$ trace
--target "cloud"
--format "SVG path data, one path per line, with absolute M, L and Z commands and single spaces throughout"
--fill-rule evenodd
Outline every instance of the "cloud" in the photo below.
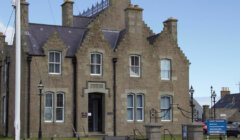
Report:
M 6 38 L 5 41 L 8 42 L 9 45 L 12 45 L 13 42 L 14 32 L 15 31 L 13 27 L 9 26 L 8 28 L 6 27 L 4 25 L 0 20 L 0 32 L 6 33 L 5 32 L 7 33 L 5 34 Z M 7 28 L 7 30 L 5 29 Z

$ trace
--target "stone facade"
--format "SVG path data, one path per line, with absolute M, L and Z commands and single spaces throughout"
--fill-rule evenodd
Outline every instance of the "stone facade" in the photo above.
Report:
M 67 45 L 68 41 L 67 36 L 63 37 L 61 31 L 67 29 L 69 34 L 76 30 L 82 30 L 82 28 L 73 27 L 72 2 L 67 0 L 63 5 L 63 26 L 59 27 L 44 25 L 25 24 L 22 33 L 22 72 L 21 107 L 21 132 L 23 137 L 37 137 L 39 125 L 39 91 L 37 87 L 41 79 L 45 88 L 43 90 L 44 95 L 48 92 L 53 93 L 53 119 L 50 123 L 44 121 L 45 96 L 42 97 L 42 129 L 43 137 L 70 137 L 74 136 L 73 129 L 76 130 L 76 134 L 80 136 L 93 135 L 114 135 L 114 127 L 117 136 L 121 136 L 132 135 L 133 129 L 138 128 L 141 132 L 145 132 L 144 124 L 150 122 L 150 116 L 149 111 L 153 108 L 159 111 L 160 116 L 161 97 L 167 95 L 172 97 L 171 110 L 171 120 L 167 121 L 158 120 L 164 128 L 168 129 L 175 134 L 180 134 L 181 130 L 182 124 L 187 124 L 190 120 L 184 117 L 178 109 L 178 106 L 186 110 L 190 110 L 189 105 L 189 62 L 177 44 L 177 19 L 170 18 L 164 22 L 164 28 L 162 32 L 155 35 L 147 25 L 143 22 L 142 15 L 143 10 L 137 6 L 131 6 L 129 0 L 110 0 L 110 5 L 90 21 L 84 29 L 86 29 L 81 43 L 78 44 L 72 56 L 68 54 L 72 46 Z M 9 88 L 9 101 L 8 128 L 8 132 L 5 133 L 6 126 L 1 123 L 0 128 L 1 134 L 13 136 L 14 132 L 13 121 L 14 123 L 14 74 L 15 63 L 14 52 L 15 48 L 13 47 L 10 57 L 10 72 L 9 81 L 11 86 Z M 144 98 L 144 106 L 143 121 L 136 121 L 136 115 L 134 121 L 127 121 L 127 95 L 131 93 L 135 95 L 142 94 Z M 101 95 L 101 132 L 89 132 L 89 120 L 88 116 L 89 108 L 90 97 Z M 49 74 L 49 51 L 56 51 L 61 52 L 61 74 Z M 95 76 L 91 75 L 91 53 L 96 52 L 102 54 L 102 72 L 100 76 Z M 38 26 L 42 26 L 38 29 L 39 33 L 47 28 L 55 29 L 42 44 L 33 43 L 35 40 L 30 38 L 33 33 L 29 30 Z M 130 77 L 129 63 L 130 55 L 137 55 L 141 57 L 141 70 L 140 77 Z M 56 122 L 56 112 L 55 107 L 57 106 L 56 97 L 59 92 L 64 93 L 64 118 L 63 122 Z M 161 80 L 160 60 L 165 59 L 171 60 L 171 76 L 170 80 Z M 118 32 L 123 34 L 116 42 L 116 47 L 112 48 L 111 43 L 103 32 L 112 33 Z M 22 13 L 23 22 L 28 21 L 28 2 L 22 1 L 23 6 Z M 3 86 L 5 82 L 1 82 L 1 119 L 3 115 L 2 97 L 5 92 Z M 114 84 L 114 69 L 112 59 L 117 57 L 116 68 L 116 87 Z M 116 95 L 116 116 L 114 116 L 114 92 Z M 4 72 L 1 70 L 1 80 L 3 80 L 2 76 Z M 114 118 L 116 118 L 116 122 L 114 126 Z M 1 49 L 4 44 L 0 44 Z M 1 54 L 1 59 L 5 56 Z M 76 61 L 76 67 L 73 66 Z

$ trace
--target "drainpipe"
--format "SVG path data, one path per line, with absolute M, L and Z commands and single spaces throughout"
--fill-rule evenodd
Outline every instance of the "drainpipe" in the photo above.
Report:
M 6 62 L 5 62 L 7 65 L 7 72 L 6 87 L 6 102 L 7 100 L 6 109 L 6 126 L 5 133 L 7 137 L 8 135 L 8 121 L 9 107 L 9 67 L 10 63 L 9 58 L 9 57 L 6 58 Z
M 77 116 L 76 111 L 77 113 L 76 99 L 77 101 L 77 69 L 76 71 L 77 67 L 76 68 L 77 61 L 76 56 L 72 58 L 73 70 L 73 128 L 74 126 L 73 130 L 74 128 L 73 132 L 73 136 L 76 137 L 77 127 L 77 119 L 76 121 Z
M 113 125 L 114 129 L 114 136 L 116 136 L 116 68 L 117 58 L 114 58 L 112 59 L 113 63 L 113 106 L 114 104 L 113 111 L 113 123 L 114 127 Z
M 28 94 L 27 105 L 27 138 L 30 138 L 30 94 L 31 80 L 30 82 L 31 78 L 31 66 L 32 56 L 28 56 L 27 58 L 28 70 L 28 77 L 27 88 L 28 86 L 27 90 Z

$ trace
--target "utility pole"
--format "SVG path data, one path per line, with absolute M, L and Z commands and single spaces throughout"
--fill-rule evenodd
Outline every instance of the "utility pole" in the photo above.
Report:
M 16 79 L 15 84 L 15 120 L 14 124 L 15 128 L 15 140 L 20 140 L 20 127 L 21 129 L 20 120 L 20 105 L 21 85 L 21 23 L 20 6 L 20 0 L 16 0 L 16 23 L 15 27 L 16 33 L 16 62 L 15 79 Z

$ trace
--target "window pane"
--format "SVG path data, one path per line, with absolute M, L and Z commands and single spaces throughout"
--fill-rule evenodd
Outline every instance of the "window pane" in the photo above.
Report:
M 57 107 L 63 107 L 63 94 L 57 94 Z
M 170 112 L 172 111 L 168 110 L 162 110 L 161 113 L 162 120 L 170 120 Z
M 52 94 L 46 94 L 46 100 L 45 107 L 52 107 Z
M 143 107 L 143 100 L 142 95 L 137 95 L 137 107 Z
M 131 66 L 134 66 L 135 65 L 134 60 L 134 56 L 131 56 Z
M 54 64 L 49 64 L 49 72 L 52 73 L 54 72 Z
M 55 58 L 56 58 L 55 62 L 60 62 L 60 53 L 56 52 L 55 54 Z
M 101 54 L 96 54 L 97 56 L 96 55 L 97 61 L 96 62 L 97 64 L 101 64 Z
M 101 74 L 101 67 L 102 66 L 98 65 L 96 67 L 96 74 Z
M 143 109 L 142 108 L 138 108 L 137 111 L 137 120 L 143 120 Z
M 49 62 L 54 62 L 54 54 L 55 53 L 51 52 L 49 54 Z
M 63 120 L 63 108 L 57 108 L 56 111 L 56 120 Z
M 128 108 L 127 111 L 127 120 L 133 120 L 133 109 L 132 108 Z
M 91 54 L 91 61 L 92 65 L 94 63 L 96 63 L 96 54 Z
M 91 65 L 91 74 L 95 74 L 96 72 L 96 66 L 95 65 Z
M 60 64 L 55 64 L 55 73 L 60 73 Z
M 139 66 L 140 62 L 139 56 L 135 56 L 135 66 Z
M 45 116 L 44 114 L 45 121 L 51 121 L 52 119 L 52 108 L 45 108 Z
M 128 95 L 127 98 L 127 107 L 133 107 L 133 95 Z

